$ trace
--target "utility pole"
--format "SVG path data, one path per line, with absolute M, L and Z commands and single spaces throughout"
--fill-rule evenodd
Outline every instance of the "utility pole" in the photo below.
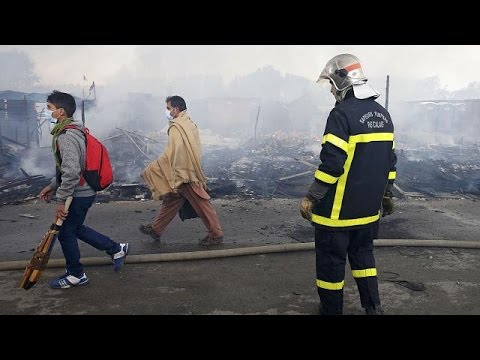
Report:
M 388 110 L 389 100 L 389 75 L 387 75 L 386 82 L 386 93 L 385 106 L 386 110 Z
M 3 154 L 3 143 L 2 126 L 3 121 L 6 119 L 6 111 L 7 107 L 6 102 L 8 100 L 2 99 L 0 99 L 1 105 L 0 111 L 1 110 L 5 110 L 5 113 L 4 113 L 2 118 L 0 118 L 0 154 Z
M 27 148 L 31 147 L 30 146 L 30 139 L 29 118 L 27 102 L 26 95 L 24 95 L 24 108 L 25 112 L 26 130 L 26 138 Z
M 4 119 L 0 118 L 0 154 L 4 153 L 3 152 L 2 134 L 1 126 L 2 124 L 2 120 Z
M 254 136 L 255 143 L 256 143 L 257 135 L 257 127 L 261 108 L 259 105 L 258 110 L 258 112 L 257 113 L 255 125 Z
M 85 127 L 85 100 L 82 100 L 81 112 L 82 122 Z
M 86 98 L 85 93 L 85 86 L 88 86 L 87 79 L 85 75 L 83 75 L 83 78 L 84 84 L 82 88 L 82 97 L 81 112 L 82 122 L 84 126 L 85 124 L 85 102 Z

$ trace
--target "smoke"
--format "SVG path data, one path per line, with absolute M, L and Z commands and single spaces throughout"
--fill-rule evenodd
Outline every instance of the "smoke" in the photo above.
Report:
M 49 178 L 55 176 L 55 164 L 50 146 L 44 148 L 32 148 L 25 150 L 22 154 L 21 158 L 20 167 L 24 170 L 30 175 L 43 175 Z
M 0 73 L 0 89 L 16 90 L 25 88 L 32 87 L 39 78 L 33 71 L 33 63 L 30 58 L 25 52 L 13 50 L 11 51 L 0 51 L 0 66 L 2 70 Z
M 156 158 L 163 150 L 168 122 L 164 114 L 166 96 L 180 94 L 186 101 L 189 114 L 198 126 L 202 144 L 202 152 L 209 165 L 218 165 L 231 155 L 230 165 L 250 167 L 259 171 L 257 157 L 280 167 L 289 162 L 284 160 L 296 156 L 316 165 L 327 118 L 335 102 L 328 84 L 314 83 L 325 63 L 338 53 L 353 53 L 359 57 L 371 85 L 382 94 L 376 101 L 385 106 L 386 98 L 386 76 L 390 75 L 389 108 L 396 130 L 396 147 L 400 160 L 425 161 L 412 171 L 412 177 L 420 176 L 415 172 L 430 163 L 433 169 L 439 164 L 459 182 L 455 177 L 465 178 L 462 188 L 471 191 L 479 189 L 477 160 L 480 129 L 477 124 L 480 113 L 480 98 L 480 81 L 474 81 L 470 74 L 480 61 L 480 46 L 463 47 L 341 46 L 59 46 L 1 46 L 0 51 L 0 97 L 15 96 L 23 100 L 23 93 L 13 94 L 1 91 L 12 90 L 41 93 L 35 97 L 26 97 L 40 102 L 41 94 L 48 94 L 54 89 L 70 93 L 76 97 L 78 107 L 74 118 L 81 120 L 81 103 L 95 80 L 96 100 L 86 102 L 85 123 L 93 135 L 102 140 L 112 154 L 116 179 L 121 182 L 136 182 L 149 157 Z M 50 148 L 49 124 L 43 124 L 41 148 L 21 152 L 20 162 L 7 168 L 9 177 L 23 177 L 18 168 L 23 168 L 28 174 L 54 176 L 54 163 Z M 159 142 L 145 142 L 146 157 L 120 129 L 151 137 Z M 237 162 L 233 154 L 242 154 L 252 143 L 259 148 Z M 444 158 L 453 165 L 446 167 L 443 163 Z M 434 181 L 427 177 L 426 185 Z M 399 174 L 406 170 L 399 167 Z
M 23 46 L 2 46 L 4 57 L 0 57 L 0 65 L 9 69 L 9 76 L 23 77 L 23 81 L 4 77 L 0 87 L 9 88 L 15 86 L 24 90 L 48 93 L 53 89 L 69 92 L 82 99 L 92 81 L 97 83 L 97 103 L 86 110 L 86 125 L 100 138 L 108 137 L 119 127 L 144 133 L 160 131 L 167 124 L 163 114 L 166 96 L 175 94 L 186 98 L 189 113 L 201 130 L 208 130 L 225 138 L 242 140 L 279 131 L 307 133 L 310 138 L 321 136 L 330 110 L 335 102 L 327 87 L 314 83 L 325 63 L 332 57 L 340 53 L 353 53 L 359 57 L 371 84 L 382 94 L 377 102 L 385 104 L 385 77 L 390 74 L 390 109 L 397 132 L 415 136 L 424 142 L 441 141 L 447 143 L 457 143 L 478 137 L 479 130 L 466 118 L 478 116 L 472 107 L 453 111 L 439 105 L 435 111 L 408 102 L 451 100 L 480 98 L 480 82 L 471 81 L 470 71 L 480 60 L 480 46 L 271 46 L 257 45 L 159 46 Z M 78 110 L 76 117 L 82 116 Z
M 164 98 L 154 97 L 150 94 L 136 93 L 118 94 L 115 89 L 110 89 L 97 90 L 97 102 L 85 111 L 85 124 L 95 136 L 101 139 L 118 132 L 116 128 L 120 128 L 133 131 L 137 131 L 144 134 L 157 131 L 163 127 L 167 122 L 163 115 L 165 106 L 164 103 Z M 76 117 L 80 120 L 81 114 L 79 111 Z

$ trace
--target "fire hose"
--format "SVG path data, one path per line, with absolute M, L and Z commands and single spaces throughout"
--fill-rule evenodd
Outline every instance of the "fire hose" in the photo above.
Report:
M 190 252 L 168 253 L 143 254 L 139 255 L 129 255 L 126 259 L 126 263 L 134 264 L 176 261 L 197 260 L 253 255 L 273 253 L 282 253 L 300 251 L 309 251 L 314 250 L 315 246 L 314 242 L 296 243 L 236 248 L 215 250 L 206 250 Z M 431 240 L 405 239 L 380 239 L 374 241 L 374 246 L 379 247 L 426 247 L 449 248 L 480 249 L 480 241 Z M 19 270 L 23 270 L 28 262 L 23 260 L 0 262 L 0 271 Z M 99 265 L 111 265 L 111 259 L 107 257 L 86 257 L 81 259 L 83 264 L 92 266 Z M 65 267 L 65 259 L 50 259 L 47 268 L 61 268 Z

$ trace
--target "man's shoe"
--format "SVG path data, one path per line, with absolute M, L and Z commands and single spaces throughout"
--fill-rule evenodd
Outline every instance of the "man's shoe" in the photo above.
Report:
M 85 273 L 80 277 L 79 278 L 74 276 L 67 273 L 65 273 L 65 274 L 55 279 L 49 281 L 49 286 L 54 289 L 65 289 L 76 286 L 80 286 L 87 285 L 89 281 L 89 280 Z
M 151 224 L 141 224 L 139 227 L 140 232 L 141 232 L 146 235 L 150 235 L 154 240 L 159 242 L 161 237 L 160 235 L 156 234 L 156 233 L 152 227 Z
M 124 262 L 129 250 L 129 244 L 127 243 L 120 243 L 120 251 L 111 255 L 111 256 L 113 260 L 114 267 L 114 271 L 116 272 L 120 270 L 124 264 Z
M 210 237 L 207 235 L 206 237 L 200 240 L 199 245 L 202 246 L 212 246 L 219 245 L 223 244 L 223 236 L 221 236 L 216 238 Z

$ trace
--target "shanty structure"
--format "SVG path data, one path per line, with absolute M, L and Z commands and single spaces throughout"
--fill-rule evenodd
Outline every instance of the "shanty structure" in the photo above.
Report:
M 480 132 L 478 124 L 480 117 L 480 99 L 467 99 L 465 100 L 440 100 L 410 101 L 402 103 L 399 107 L 398 117 L 401 117 L 402 126 L 419 131 L 430 131 L 436 133 L 444 133 L 455 136 L 459 135 L 477 136 Z
M 39 121 L 35 107 L 35 103 L 36 102 L 24 99 L 22 100 L 14 100 L 0 99 L 0 152 L 2 152 L 6 143 L 11 143 L 28 148 L 33 145 L 38 146 L 40 141 L 39 134 Z

